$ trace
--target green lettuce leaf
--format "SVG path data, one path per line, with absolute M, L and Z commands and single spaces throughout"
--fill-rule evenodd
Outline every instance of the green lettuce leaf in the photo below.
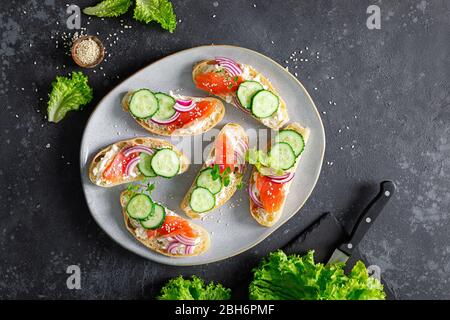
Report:
M 171 2 L 167 0 L 136 0 L 136 6 L 134 10 L 134 18 L 138 21 L 142 22 L 147 23 L 154 21 L 158 23 L 165 29 L 172 33 L 175 29 L 177 24 L 176 16 L 173 10 L 173 7 Z
M 220 284 L 215 284 L 212 282 L 206 285 L 203 280 L 193 275 L 190 279 L 185 279 L 181 276 L 170 280 L 161 290 L 160 294 L 156 299 L 163 300 L 229 300 L 231 297 L 231 290 L 224 287 Z
M 273 253 L 266 259 L 262 261 L 258 268 L 254 268 L 254 278 L 249 287 L 250 299 L 257 300 L 381 300 L 385 299 L 385 294 L 383 290 L 383 285 L 376 279 L 368 276 L 367 270 L 364 264 L 360 261 L 355 265 L 349 275 L 346 275 L 343 270 L 344 264 L 340 263 L 325 265 L 314 262 L 313 251 L 308 252 L 305 256 L 300 256 L 294 255 L 288 256 L 280 250 Z
M 93 97 L 93 90 L 89 85 L 87 76 L 80 72 L 72 72 L 71 78 L 67 77 L 57 76 L 56 79 L 52 84 L 52 90 L 49 96 L 48 106 L 47 110 L 48 114 L 48 121 L 57 123 L 65 117 L 66 113 L 72 110 L 79 110 L 84 105 L 89 103 Z
M 131 0 L 104 0 L 94 6 L 88 7 L 83 9 L 83 13 L 89 15 L 93 15 L 99 17 L 116 17 L 121 15 L 127 12 L 131 4 Z

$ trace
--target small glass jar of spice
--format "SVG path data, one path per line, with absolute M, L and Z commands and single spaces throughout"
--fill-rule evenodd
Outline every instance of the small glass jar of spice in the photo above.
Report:
M 104 58 L 105 53 L 104 46 L 98 38 L 94 36 L 82 36 L 75 40 L 72 45 L 71 53 L 72 57 L 76 64 L 81 67 L 88 68 L 92 68 L 96 66 L 101 63 Z

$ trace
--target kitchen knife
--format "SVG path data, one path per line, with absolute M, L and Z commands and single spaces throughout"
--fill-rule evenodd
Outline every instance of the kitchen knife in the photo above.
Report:
M 341 243 L 339 247 L 335 249 L 328 262 L 329 263 L 341 262 L 346 263 L 353 252 L 370 228 L 383 209 L 395 192 L 395 184 L 391 181 L 383 181 L 380 185 L 380 191 L 359 217 L 348 239 L 342 243 Z

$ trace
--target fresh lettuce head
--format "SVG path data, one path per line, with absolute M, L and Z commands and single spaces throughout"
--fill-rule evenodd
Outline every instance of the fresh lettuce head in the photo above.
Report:
M 93 97 L 93 90 L 89 85 L 87 76 L 80 72 L 73 72 L 71 77 L 67 77 L 57 76 L 55 81 L 52 84 L 52 90 L 49 96 L 47 111 L 48 115 L 48 121 L 53 122 L 58 122 L 64 118 L 67 113 L 72 110 L 79 110 L 84 105 L 89 103 Z
M 326 265 L 314 262 L 313 251 L 308 252 L 305 256 L 300 256 L 294 255 L 288 256 L 283 252 L 279 250 L 271 254 L 267 259 L 263 260 L 258 267 L 254 269 L 254 278 L 249 287 L 250 299 L 255 300 L 381 300 L 385 299 L 385 294 L 383 290 L 383 286 L 378 279 L 370 277 L 364 264 L 359 260 L 348 276 L 343 272 L 344 264 L 341 263 Z
M 206 285 L 203 280 L 193 275 L 190 279 L 185 279 L 181 276 L 170 280 L 161 290 L 160 294 L 156 299 L 163 300 L 229 300 L 231 296 L 231 290 L 222 286 L 221 284 L 215 284 L 212 282 Z
M 176 16 L 174 12 L 173 7 L 171 2 L 167 0 L 136 0 L 136 6 L 134 10 L 134 18 L 138 21 L 142 22 L 147 23 L 154 21 L 158 23 L 165 29 L 172 33 L 175 29 L 177 24 Z
M 127 12 L 131 4 L 131 0 L 103 0 L 94 6 L 85 8 L 83 9 L 83 13 L 89 15 L 93 15 L 99 17 L 116 17 L 121 15 Z

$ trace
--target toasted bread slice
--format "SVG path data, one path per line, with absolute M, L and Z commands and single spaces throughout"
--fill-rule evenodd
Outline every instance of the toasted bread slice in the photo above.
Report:
M 180 205 L 181 209 L 190 217 L 194 219 L 203 217 L 203 216 L 225 204 L 233 195 L 236 191 L 238 186 L 241 182 L 245 171 L 245 162 L 243 165 L 242 171 L 237 171 L 230 175 L 231 180 L 228 186 L 223 186 L 221 191 L 219 192 L 220 196 L 219 200 L 217 200 L 217 195 L 215 195 L 216 201 L 214 208 L 212 210 L 202 213 L 198 213 L 192 210 L 189 203 L 191 194 L 196 187 L 196 181 L 198 176 L 202 170 L 209 166 L 207 163 L 204 163 L 202 167 L 190 188 L 183 199 Z M 248 137 L 244 130 L 240 125 L 233 123 L 229 123 L 223 127 L 218 136 L 225 131 L 228 130 L 232 131 L 236 139 L 238 138 L 242 139 L 248 146 Z M 208 159 L 213 159 L 215 152 L 215 148 L 211 149 Z
M 190 136 L 203 133 L 209 130 L 222 120 L 225 114 L 225 108 L 222 102 L 218 99 L 210 97 L 190 97 L 184 96 L 183 99 L 192 99 L 195 101 L 209 101 L 213 103 L 215 109 L 211 115 L 207 117 L 200 118 L 182 127 L 171 132 L 167 129 L 167 125 L 158 124 L 150 120 L 140 119 L 133 117 L 136 122 L 146 130 L 152 133 L 165 136 Z M 122 103 L 123 110 L 131 114 L 129 111 L 129 101 L 133 93 L 132 91 L 123 96 Z
M 264 208 L 259 207 L 255 204 L 250 197 L 250 212 L 254 219 L 261 225 L 266 227 L 270 227 L 274 225 L 279 219 L 284 209 L 285 203 L 289 193 L 289 190 L 293 180 L 291 180 L 285 184 L 285 188 L 286 195 L 283 202 L 281 207 L 278 211 L 271 213 L 267 212 Z M 294 130 L 302 135 L 306 147 L 308 139 L 309 139 L 310 131 L 308 128 L 303 127 L 297 123 L 291 123 L 282 129 L 289 129 Z M 255 183 L 254 176 L 258 169 L 254 168 L 250 177 L 249 184 L 252 185 Z M 301 159 L 301 154 L 294 165 L 293 171 L 295 171 Z
M 130 198 L 130 191 L 123 191 L 120 197 L 120 201 L 122 208 L 122 213 L 124 218 L 124 222 L 127 229 L 133 237 L 145 246 L 150 249 L 164 255 L 172 257 L 182 257 L 197 256 L 208 250 L 210 246 L 210 236 L 207 230 L 202 227 L 192 223 L 188 222 L 191 227 L 198 233 L 199 242 L 194 248 L 193 252 L 190 254 L 171 254 L 161 245 L 161 241 L 164 236 L 156 237 L 149 238 L 149 237 L 144 238 L 137 235 L 136 228 L 132 223 L 130 218 L 126 212 L 127 203 Z M 166 214 L 180 217 L 172 211 L 166 208 Z
M 88 171 L 89 177 L 92 183 L 102 187 L 111 187 L 144 179 L 146 177 L 140 173 L 137 173 L 135 177 L 129 176 L 124 176 L 112 182 L 104 179 L 103 172 L 108 166 L 117 154 L 122 150 L 127 147 L 138 145 L 142 145 L 147 147 L 156 149 L 167 148 L 171 149 L 176 152 L 180 159 L 180 169 L 179 174 L 185 172 L 189 166 L 189 161 L 187 157 L 170 143 L 164 140 L 147 137 L 139 137 L 131 139 L 117 142 L 103 149 L 94 156 Z M 103 159 L 106 155 L 107 159 Z
M 243 80 L 258 79 L 256 81 L 260 83 L 279 98 L 279 110 L 273 116 L 266 118 L 257 118 L 247 109 L 240 104 L 235 93 L 223 95 L 216 95 L 216 96 L 237 107 L 271 129 L 278 130 L 289 121 L 289 118 L 285 101 L 282 98 L 267 78 L 250 66 L 243 64 L 239 64 L 241 69 L 246 70 L 246 78 Z M 197 86 L 196 79 L 195 81 L 197 75 L 202 73 L 209 68 L 210 64 L 214 64 L 214 60 L 203 60 L 194 65 L 192 72 L 192 77 L 195 85 Z

